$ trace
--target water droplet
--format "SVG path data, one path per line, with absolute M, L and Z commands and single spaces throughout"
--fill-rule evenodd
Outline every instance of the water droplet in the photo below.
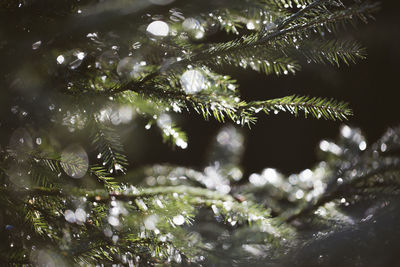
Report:
M 178 22 L 184 20 L 185 18 L 182 12 L 177 8 L 173 8 L 168 11 L 171 13 L 170 17 L 169 17 L 171 21 Z
M 97 59 L 99 66 L 103 69 L 110 69 L 112 68 L 118 63 L 119 59 L 119 58 L 115 51 L 111 50 L 110 50 L 103 52 Z
M 164 206 L 160 199 L 157 198 L 156 200 L 156 204 L 161 208 L 162 208 L 163 210 Z
M 156 225 L 159 219 L 160 218 L 156 215 L 155 214 L 148 216 L 144 221 L 144 225 L 147 230 L 154 230 L 156 229 Z
M 111 216 L 109 217 L 108 218 L 108 223 L 113 226 L 114 226 L 114 227 L 119 225 L 120 223 L 119 219 L 117 217 Z
M 194 18 L 187 18 L 182 22 L 182 26 L 183 30 L 189 33 L 190 37 L 197 39 L 199 39 L 203 38 L 205 34 L 205 30 L 204 28 L 198 20 Z
M 84 223 L 86 220 L 86 213 L 82 208 L 78 208 L 75 212 L 75 217 L 78 222 Z
M 176 144 L 177 146 L 183 148 L 181 149 L 186 149 L 188 147 L 188 143 L 183 140 L 184 139 L 179 138 L 176 140 Z
M 116 216 L 115 217 L 119 215 L 121 213 L 121 209 L 120 206 L 114 206 L 116 207 L 112 207 L 109 212 L 110 212 L 111 217 L 112 216 Z
M 77 58 L 77 59 L 73 61 L 69 64 L 69 68 L 72 70 L 75 70 L 76 69 L 81 65 L 82 61 L 81 59 Z
M 346 138 L 350 138 L 352 134 L 352 130 L 349 126 L 345 125 L 344 125 L 341 130 L 341 132 L 342 136 Z
M 206 79 L 205 78 L 201 72 L 197 70 L 187 70 L 181 77 L 180 82 L 185 92 L 189 94 L 193 94 L 199 92 L 205 88 Z
M 116 171 L 122 171 L 120 172 L 125 173 L 124 168 L 123 166 L 117 163 L 114 165 L 115 172 Z
M 57 60 L 58 65 L 59 64 L 63 64 L 65 60 L 65 59 L 63 55 L 59 55 L 56 60 Z
M 380 148 L 382 152 L 385 152 L 387 149 L 387 145 L 384 143 L 382 143 Z
M 232 84 L 229 84 L 227 87 L 228 89 L 234 91 L 236 88 L 236 86 Z
M 255 25 L 253 21 L 251 20 L 247 22 L 246 27 L 246 28 L 250 30 L 254 30 L 255 29 Z
M 200 29 L 201 25 L 199 21 L 197 19 L 193 18 L 187 18 L 182 22 L 182 26 L 183 30 L 188 31 L 199 29 Z
M 148 209 L 147 205 L 146 205 L 142 199 L 136 199 L 135 202 L 138 208 L 143 211 L 147 211 Z
M 61 165 L 66 174 L 73 178 L 82 178 L 86 173 L 88 169 L 89 163 L 88 156 L 85 150 L 81 146 L 73 144 L 64 149 L 61 155 Z
M 168 24 L 162 21 L 153 21 L 153 22 L 149 24 L 146 30 L 149 33 L 155 36 L 158 36 L 163 37 L 167 36 L 169 32 L 169 28 Z
M 24 128 L 17 128 L 12 134 L 10 140 L 9 145 L 11 149 L 17 151 L 22 152 L 26 150 L 30 150 L 33 149 L 34 144 L 31 136 L 28 131 Z
M 319 146 L 320 150 L 323 150 L 321 151 L 327 152 L 329 148 L 329 144 L 330 145 L 328 141 L 324 140 L 320 142 Z
M 32 49 L 35 50 L 39 48 L 41 46 L 42 42 L 40 40 L 32 44 Z
M 361 141 L 359 144 L 359 148 L 362 152 L 363 151 L 367 148 L 367 145 L 365 141 Z
M 93 40 L 97 38 L 98 38 L 98 34 L 95 32 L 91 32 L 93 33 L 89 33 L 85 36 Z
M 174 258 L 175 262 L 180 263 L 182 262 L 182 258 L 180 254 L 181 253 L 176 253 L 174 256 Z
M 181 215 L 180 214 L 174 217 L 173 218 L 173 223 L 176 225 L 180 225 L 184 224 L 185 220 L 185 218 Z
M 76 52 L 76 57 L 81 60 L 83 60 L 85 58 L 86 54 L 87 53 L 81 52 Z
M 11 106 L 11 111 L 13 114 L 17 114 L 18 112 L 19 107 L 17 106 L 13 106 L 12 108 Z
M 147 64 L 146 62 L 138 58 L 128 57 L 126 57 L 119 61 L 119 62 L 117 66 L 117 72 L 121 77 L 130 78 L 138 78 L 145 73 L 145 68 Z
M 321 264 L 324 262 L 324 256 L 323 255 L 319 255 L 318 258 L 318 263 Z
M 304 197 L 304 193 L 303 190 L 300 189 L 296 191 L 296 195 L 295 193 L 297 199 L 302 199 Z
M 254 173 L 250 175 L 249 178 L 250 183 L 256 186 L 262 186 L 266 184 L 267 182 L 267 180 L 262 176 L 258 174 Z
M 71 210 L 66 210 L 64 213 L 65 220 L 71 223 L 75 223 L 76 222 L 76 218 L 75 213 Z
M 110 237 L 114 234 L 113 233 L 110 227 L 106 227 L 103 232 L 104 232 L 105 236 Z
M 269 32 L 274 31 L 277 27 L 278 26 L 274 23 L 273 22 L 265 24 L 265 31 Z
M 172 120 L 170 116 L 171 115 L 169 115 L 165 113 L 164 113 L 162 114 L 161 114 L 157 121 L 157 125 L 162 128 L 164 127 L 171 126 L 172 122 Z
M 75 60 L 69 63 L 69 68 L 72 70 L 76 69 L 81 65 L 83 61 L 86 56 L 86 53 L 81 51 L 76 51 L 72 54 L 77 58 Z

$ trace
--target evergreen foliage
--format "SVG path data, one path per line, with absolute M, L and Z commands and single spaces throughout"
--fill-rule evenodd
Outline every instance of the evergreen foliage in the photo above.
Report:
M 44 30 L 41 39 L 29 43 L 38 55 L 36 65 L 27 64 L 27 73 L 34 72 L 44 84 L 27 75 L 13 85 L 19 93 L 26 94 L 25 86 L 52 88 L 46 91 L 46 127 L 38 129 L 32 121 L 13 131 L 8 147 L 0 148 L 0 223 L 3 239 L 0 249 L 0 261 L 11 266 L 107 266 L 113 264 L 120 266 L 176 265 L 227 266 L 249 263 L 291 263 L 297 247 L 304 247 L 333 234 L 360 227 L 371 219 L 372 213 L 365 217 L 357 218 L 348 214 L 347 210 L 366 201 L 388 199 L 399 195 L 400 175 L 400 128 L 392 128 L 375 144 L 368 146 L 359 130 L 344 126 L 337 142 L 323 140 L 320 144 L 322 161 L 314 168 L 286 177 L 275 169 L 267 168 L 261 173 L 244 177 L 240 167 L 244 138 L 239 130 L 232 126 L 223 127 L 216 137 L 208 166 L 201 170 L 169 165 L 160 165 L 140 167 L 130 166 L 117 125 L 131 123 L 133 117 L 147 128 L 157 127 L 164 140 L 182 150 L 188 146 L 187 137 L 175 120 L 174 113 L 195 112 L 207 119 L 212 117 L 221 122 L 231 121 L 242 126 L 254 125 L 261 110 L 267 115 L 281 112 L 331 120 L 345 120 L 353 114 L 347 103 L 322 97 L 290 95 L 274 99 L 247 102 L 242 99 L 236 80 L 224 73 L 226 67 L 249 69 L 269 75 L 293 75 L 305 64 L 314 63 L 338 66 L 354 63 L 365 56 L 365 49 L 356 41 L 337 38 L 346 25 L 369 21 L 379 5 L 371 1 L 311 0 L 250 0 L 242 1 L 170 1 L 166 0 L 108 1 L 51 1 L 52 8 L 41 9 L 48 1 L 19 1 L 7 0 L 0 3 L 1 13 L 8 17 L 24 18 L 15 26 L 19 31 L 31 23 L 33 28 L 48 23 L 59 30 L 58 34 Z M 65 131 L 86 135 L 87 144 L 63 144 L 56 132 Z M 10 41 L 0 46 L 10 58 L 16 41 Z M 17 68 L 10 65 L 10 82 Z M 14 112 L 23 115 L 23 107 L 16 107 Z

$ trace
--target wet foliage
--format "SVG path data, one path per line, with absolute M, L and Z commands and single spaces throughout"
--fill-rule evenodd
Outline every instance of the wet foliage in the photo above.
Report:
M 3 241 L 0 246 L 0 261 L 8 265 L 59 266 L 98 266 L 115 264 L 119 266 L 180 265 L 207 266 L 257 265 L 286 266 L 295 264 L 307 266 L 356 265 L 374 265 L 373 257 L 365 256 L 364 243 L 373 241 L 371 236 L 379 235 L 387 237 L 386 247 L 393 247 L 396 241 L 383 226 L 388 220 L 396 231 L 400 171 L 400 128 L 390 128 L 376 144 L 368 145 L 360 130 L 344 125 L 337 141 L 322 140 L 320 144 L 320 164 L 288 177 L 271 167 L 245 177 L 241 164 L 246 139 L 238 126 L 251 126 L 257 121 L 259 111 L 269 115 L 282 112 L 320 119 L 345 120 L 353 114 L 347 103 L 335 99 L 293 95 L 272 99 L 247 102 L 241 98 L 238 82 L 225 73 L 225 67 L 248 69 L 268 75 L 293 75 L 305 64 L 351 64 L 365 57 L 364 48 L 355 40 L 340 40 L 337 35 L 346 25 L 369 21 L 379 5 L 370 1 L 300 0 L 195 1 L 164 0 L 110 1 L 16 1 L 10 0 L 0 3 L 1 20 L 8 21 L 10 26 L 0 30 L 0 50 L 3 56 L 2 72 L 5 91 L 1 93 L 2 110 L 0 160 L 0 230 Z M 132 166 L 124 143 L 134 128 L 139 134 L 130 137 L 136 144 L 145 143 L 145 133 L 155 132 L 174 149 L 185 150 L 191 142 L 179 125 L 178 114 L 197 113 L 208 119 L 231 123 L 221 128 L 215 137 L 207 164 L 200 169 L 164 164 L 145 166 Z M 358 249 L 335 251 L 346 238 Z M 394 263 L 396 259 L 388 258 L 387 264 Z

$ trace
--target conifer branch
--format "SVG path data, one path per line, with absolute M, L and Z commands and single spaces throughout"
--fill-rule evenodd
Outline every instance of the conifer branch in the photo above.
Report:
M 284 20 L 277 26 L 277 29 L 278 31 L 282 29 L 290 23 L 297 19 L 310 10 L 324 3 L 330 1 L 328 0 L 317 0 L 313 2 L 301 9 L 297 12 Z
M 287 111 L 296 116 L 298 116 L 300 111 L 304 112 L 305 118 L 309 114 L 314 117 L 319 119 L 320 118 L 335 120 L 345 120 L 348 116 L 352 115 L 352 111 L 348 108 L 348 104 L 343 102 L 339 102 L 335 100 L 315 97 L 309 98 L 310 97 L 292 95 L 292 96 L 283 97 L 283 98 L 274 99 L 263 101 L 251 102 L 244 108 L 256 111 L 263 110 L 267 114 L 273 111 L 277 113 L 281 111 Z
M 340 23 L 345 26 L 345 22 L 349 22 L 354 20 L 354 18 L 358 18 L 365 23 L 367 23 L 368 16 L 372 16 L 370 14 L 378 9 L 379 5 L 378 3 L 371 4 L 367 2 L 368 3 L 364 3 L 356 4 L 343 10 L 335 11 L 327 15 L 316 16 L 316 17 L 306 21 L 306 22 L 301 24 L 297 24 L 291 27 L 286 28 L 266 36 L 256 43 L 261 44 L 276 38 L 294 34 L 301 35 L 315 29 L 316 30 L 322 31 L 322 29 L 328 29 L 328 31 L 334 31 L 336 26 Z
M 120 141 L 120 138 L 113 128 L 110 127 L 99 121 L 99 118 L 93 118 L 93 121 L 91 129 L 92 131 L 92 143 L 96 148 L 99 153 L 97 157 L 103 159 L 103 165 L 106 166 L 109 172 L 118 171 L 125 172 L 128 161 L 125 155 L 124 156 L 123 146 Z M 109 121 L 109 117 L 104 120 Z
M 317 41 L 305 42 L 300 43 L 299 49 L 293 49 L 293 53 L 297 53 L 300 52 L 306 59 L 309 62 L 319 63 L 324 64 L 329 63 L 338 67 L 339 67 L 341 61 L 348 65 L 351 63 L 355 63 L 357 59 L 364 59 L 366 54 L 365 49 L 361 47 L 361 45 L 356 42 L 349 41 L 345 41 L 329 40 L 325 41 L 315 40 Z
M 310 205 L 305 206 L 296 213 L 290 215 L 286 218 L 282 218 L 287 222 L 290 222 L 309 214 L 325 204 L 336 199 L 345 197 L 350 198 L 356 195 L 360 197 L 364 195 L 367 197 L 374 197 L 373 193 L 376 191 L 380 193 L 384 193 L 388 195 L 394 195 L 396 196 L 400 194 L 400 167 L 399 163 L 394 165 L 381 168 L 356 177 L 358 178 L 353 180 L 349 183 L 346 183 L 340 186 L 335 187 L 335 189 L 326 193 L 320 198 L 316 200 Z M 368 180 L 369 178 L 380 180 L 382 176 L 387 178 L 383 181 L 388 180 L 386 184 L 382 182 L 378 182 L 375 184 Z M 394 175 L 389 173 L 395 171 Z
M 258 46 L 266 45 L 274 40 L 288 36 L 295 33 L 300 35 L 311 29 L 319 29 L 322 27 L 328 27 L 328 30 L 335 23 L 348 21 L 356 17 L 360 18 L 365 23 L 367 19 L 364 14 L 369 14 L 376 10 L 379 4 L 373 4 L 363 3 L 361 4 L 357 4 L 352 7 L 342 10 L 332 12 L 331 14 L 318 16 L 307 21 L 305 23 L 297 24 L 291 27 L 278 29 L 269 34 L 268 34 L 263 37 L 259 38 L 257 34 L 244 36 L 240 39 L 225 43 L 212 45 L 209 49 L 190 58 L 187 63 L 185 61 L 179 62 L 179 65 L 189 64 L 195 62 L 207 59 L 227 56 L 232 55 L 238 51 L 241 51 Z

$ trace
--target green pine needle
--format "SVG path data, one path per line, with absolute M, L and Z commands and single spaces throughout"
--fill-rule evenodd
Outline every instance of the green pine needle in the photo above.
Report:
M 277 113 L 281 111 L 285 112 L 289 112 L 297 117 L 302 111 L 307 119 L 309 115 L 318 119 L 321 118 L 333 120 L 347 120 L 348 116 L 352 115 L 352 112 L 347 103 L 325 98 L 300 96 L 293 95 L 285 97 L 263 101 L 251 102 L 245 108 L 255 111 L 263 110 L 267 114 L 273 112 Z

